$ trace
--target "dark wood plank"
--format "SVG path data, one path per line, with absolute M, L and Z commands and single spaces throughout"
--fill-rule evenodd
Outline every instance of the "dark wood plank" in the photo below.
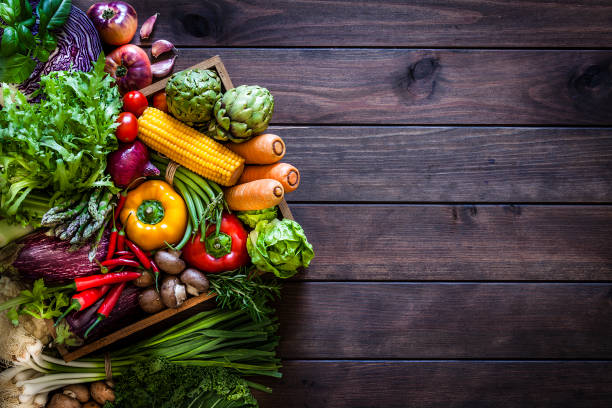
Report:
M 612 400 L 612 362 L 602 362 L 419 362 L 403 361 L 389 362 L 289 361 L 284 363 L 282 380 L 263 380 L 274 389 L 272 394 L 256 393 L 262 408 L 282 407 L 289 408 L 404 408 L 408 407 L 431 408 L 511 408 L 537 407 L 544 408 L 571 407 L 576 408 L 609 407 Z
M 612 37 L 609 27 L 612 16 L 612 5 L 604 0 L 514 1 L 510 2 L 457 0 L 407 2 L 399 0 L 380 0 L 375 2 L 349 1 L 320 2 L 309 0 L 287 2 L 280 0 L 260 0 L 241 2 L 231 0 L 211 1 L 172 1 L 154 0 L 145 2 L 133 2 L 139 14 L 140 24 L 153 12 L 160 12 L 153 38 L 165 38 L 181 45 L 198 46 L 307 46 L 484 47 L 609 47 Z M 73 2 L 85 11 L 92 2 L 88 0 L 77 0 Z
M 477 124 L 612 125 L 612 51 L 545 51 L 353 49 L 215 49 L 180 49 L 176 70 L 183 69 L 216 54 L 220 55 L 235 85 L 258 84 L 269 88 L 275 97 L 274 123 L 295 124 Z
M 287 154 L 284 160 L 298 166 L 303 179 L 300 188 L 286 197 L 291 201 L 373 201 L 434 202 L 438 201 L 485 202 L 612 202 L 612 132 L 607 129 L 526 128 L 370 127 L 315 127 L 274 127 L 269 130 L 283 137 L 287 145 Z
M 310 241 L 315 248 L 316 256 L 307 272 L 297 277 L 306 280 L 572 280 L 612 280 L 612 206 L 576 206 L 402 205 L 311 205 L 292 204 L 291 208 L 297 221 L 303 225 Z
M 428 359 L 432 358 L 455 359 L 462 358 L 491 359 L 612 359 L 612 284 L 603 284 L 451 283 L 292 283 L 285 283 L 282 302 L 278 308 L 280 319 L 280 355 L 286 359 Z

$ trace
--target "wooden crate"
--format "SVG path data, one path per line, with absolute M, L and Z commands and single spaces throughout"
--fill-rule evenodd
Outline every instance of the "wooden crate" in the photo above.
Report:
M 158 313 L 149 316 L 137 322 L 116 331 L 91 343 L 82 346 L 72 351 L 69 351 L 62 347 L 57 347 L 65 361 L 69 362 L 89 354 L 122 339 L 135 334 L 154 325 L 165 321 L 183 312 L 186 312 L 203 303 L 215 297 L 217 295 L 213 293 L 211 294 L 205 294 L 187 299 L 180 308 L 172 309 L 166 309 Z M 228 74 L 219 56 L 215 56 L 189 68 L 211 69 L 217 72 L 221 80 L 224 91 L 234 87 Z M 140 90 L 148 97 L 165 88 L 169 78 L 166 78 Z M 294 219 L 285 199 L 278 206 L 284 218 Z M 52 328 L 52 322 L 48 325 Z

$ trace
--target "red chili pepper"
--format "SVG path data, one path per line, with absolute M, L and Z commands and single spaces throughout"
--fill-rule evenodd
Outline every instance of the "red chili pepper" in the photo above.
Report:
M 118 230 L 117 230 L 115 221 L 113 218 L 113 227 L 110 234 L 108 251 L 105 259 L 108 260 L 112 258 L 115 252 L 117 241 Z
M 127 246 L 136 256 L 145 269 L 151 269 L 151 261 L 147 255 L 135 244 L 129 240 L 126 240 L 125 242 Z
M 94 275 L 77 278 L 67 288 L 73 288 L 80 292 L 81 291 L 88 289 L 105 285 L 110 285 L 134 280 L 141 276 L 142 272 L 132 271 L 124 271 L 120 272 L 116 272 L 105 274 Z
M 223 213 L 219 235 L 216 234 L 216 225 L 211 225 L 207 230 L 203 242 L 200 241 L 200 234 L 199 232 L 193 240 L 189 240 L 183 249 L 183 255 L 185 260 L 191 265 L 205 272 L 214 273 L 233 270 L 245 265 L 249 263 L 250 259 L 247 249 L 247 245 L 248 234 L 239 219 L 233 214 Z
M 56 321 L 54 325 L 56 327 L 64 317 L 68 315 L 71 311 L 75 310 L 80 311 L 86 309 L 94 303 L 99 299 L 106 294 L 111 287 L 111 285 L 103 285 L 105 286 L 91 288 L 83 291 L 72 296 L 72 301 L 70 306 L 66 310 Z
M 107 318 L 112 311 L 116 304 L 121 294 L 127 283 L 128 282 L 123 282 L 113 287 L 97 311 L 98 315 L 96 319 L 84 334 L 84 338 L 87 338 L 89 334 L 103 319 Z
M 135 256 L 132 252 L 126 251 L 116 251 L 114 255 L 116 258 L 133 259 L 135 258 Z
M 113 269 L 120 266 L 125 266 L 137 268 L 141 267 L 140 263 L 133 259 L 123 258 L 116 258 L 118 259 L 105 260 L 100 264 L 103 275 L 104 274 Z
M 158 280 L 159 282 L 160 271 L 158 267 L 154 261 L 152 259 L 150 262 L 152 270 L 153 270 L 154 274 L 156 289 L 159 293 Z
M 127 199 L 127 195 L 128 189 L 126 188 L 121 192 L 119 200 L 117 204 L 116 211 L 114 215 L 114 221 L 116 222 L 120 214 L 121 210 L 122 210 Z

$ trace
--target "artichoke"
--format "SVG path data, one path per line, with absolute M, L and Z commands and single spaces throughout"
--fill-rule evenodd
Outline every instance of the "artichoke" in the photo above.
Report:
M 217 102 L 214 107 L 214 120 L 209 122 L 206 134 L 220 141 L 230 140 L 236 143 L 241 143 L 266 130 L 274 110 L 274 99 L 270 92 L 265 88 L 258 86 L 249 86 L 243 85 L 227 91 Z
M 166 94 L 168 109 L 171 114 L 179 120 L 194 126 L 210 121 L 212 118 L 213 110 L 216 103 L 222 95 L 220 78 L 214 71 L 201 69 L 192 69 L 183 71 L 173 74 L 166 86 Z

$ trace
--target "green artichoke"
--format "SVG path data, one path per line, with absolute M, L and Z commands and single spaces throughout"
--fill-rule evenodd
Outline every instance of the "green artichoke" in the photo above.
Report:
M 173 74 L 166 86 L 166 94 L 168 109 L 171 114 L 179 120 L 194 126 L 210 121 L 212 118 L 214 106 L 221 97 L 221 82 L 219 77 L 214 71 L 201 69 L 192 69 L 183 71 Z
M 249 86 L 243 85 L 227 91 L 217 102 L 214 107 L 214 120 L 209 123 L 206 134 L 218 140 L 224 141 L 229 140 L 236 143 L 241 143 L 266 130 L 273 113 L 274 105 L 274 98 L 267 89 L 259 86 Z

